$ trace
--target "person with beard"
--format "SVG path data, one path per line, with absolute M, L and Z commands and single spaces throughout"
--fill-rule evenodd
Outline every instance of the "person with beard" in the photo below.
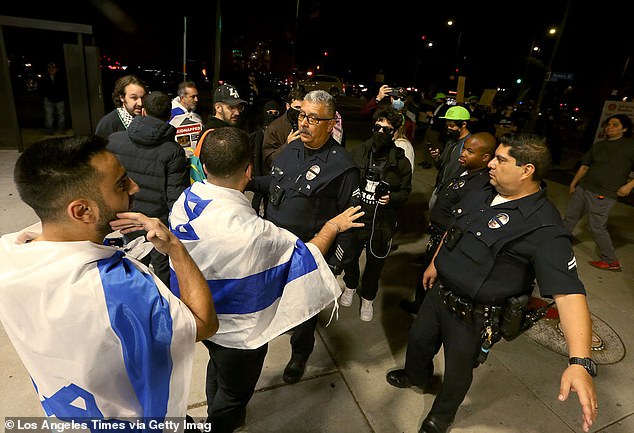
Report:
M 204 125 L 202 130 L 194 152 L 195 157 L 199 157 L 204 137 L 208 131 L 212 131 L 218 128 L 230 126 L 237 126 L 240 120 L 240 117 L 246 106 L 247 102 L 240 98 L 239 94 L 236 88 L 229 84 L 222 84 L 214 91 L 213 104 L 214 114 L 210 116 L 208 122 Z
M 115 83 L 112 98 L 115 109 L 101 118 L 96 126 L 95 135 L 100 137 L 106 139 L 114 132 L 127 130 L 134 117 L 141 115 L 142 111 L 142 100 L 147 92 L 147 88 L 144 82 L 134 75 L 127 75 L 118 79 Z
M 286 99 L 286 114 L 273 121 L 265 131 L 262 145 L 263 167 L 263 172 L 269 171 L 275 158 L 283 149 L 287 144 L 300 138 L 298 123 L 298 117 L 306 92 L 298 88 L 296 88 L 290 91 Z
M 309 241 L 327 221 L 350 207 L 359 205 L 359 172 L 350 155 L 331 135 L 336 122 L 335 116 L 336 110 L 334 99 L 327 91 L 316 90 L 307 93 L 302 102 L 298 117 L 299 139 L 288 143 L 274 160 L 272 168 L 267 176 L 254 177 L 248 189 L 268 194 L 268 201 L 265 212 L 266 219 L 294 234 L 304 242 Z M 316 315 L 294 328 L 291 339 L 292 353 L 291 358 L 283 373 L 283 380 L 287 383 L 296 383 L 303 377 L 307 360 L 314 349 L 316 325 L 319 319 Z M 337 239 L 324 257 L 336 276 L 346 265 L 354 259 L 354 246 L 356 242 L 356 229 L 339 233 Z
M 263 168 L 264 167 L 263 152 L 263 144 L 265 131 L 273 121 L 280 117 L 279 104 L 274 100 L 270 100 L 265 103 L 263 109 L 263 118 L 262 125 L 248 135 L 251 143 L 253 151 L 253 176 L 260 176 L 266 174 Z M 252 199 L 252 206 L 259 215 L 262 202 L 265 198 L 264 194 L 259 192 L 255 192 Z
M 219 326 L 214 304 L 205 279 L 184 246 L 159 219 L 129 211 L 133 196 L 139 189 L 114 154 L 106 150 L 106 140 L 93 136 L 48 139 L 34 143 L 21 154 L 15 166 L 14 178 L 21 200 L 34 210 L 41 221 L 19 232 L 3 235 L 0 246 L 5 258 L 0 264 L 0 320 L 28 372 L 46 414 L 61 419 L 91 418 L 106 419 L 148 419 L 185 418 L 196 342 L 215 334 Z M 104 245 L 104 237 L 116 229 L 124 233 L 141 229 L 147 231 L 149 241 L 171 259 L 181 290 L 181 300 L 175 297 L 153 273 L 122 248 Z M 79 399 L 85 406 L 81 408 L 68 403 Z
M 127 130 L 111 134 L 108 141 L 107 149 L 114 153 L 132 178 L 138 183 L 140 190 L 136 197 L 133 209 L 148 216 L 158 218 L 167 226 L 170 210 L 183 191 L 190 185 L 186 154 L 184 149 L 175 141 L 176 128 L 168 123 L 171 112 L 171 102 L 169 96 L 163 92 L 155 91 L 143 97 L 143 115 L 135 117 Z M 147 264 L 151 263 L 157 276 L 170 288 L 170 270 L 168 257 L 154 248 L 143 261 Z M 143 230 L 125 236 L 128 241 L 144 235 Z
M 365 226 L 357 231 L 357 241 L 354 260 L 344 266 L 344 280 L 346 287 L 340 299 L 340 305 L 350 307 L 360 279 L 359 258 L 365 247 L 366 263 L 361 281 L 361 289 L 359 294 L 361 299 L 360 316 L 361 321 L 370 322 L 373 317 L 373 302 L 377 294 L 380 275 L 391 247 L 392 238 L 397 226 L 397 211 L 407 201 L 412 188 L 411 184 L 412 174 L 411 165 L 403 150 L 394 144 L 394 134 L 401 126 L 404 117 L 392 107 L 374 113 L 375 121 L 372 137 L 355 149 L 353 159 L 360 172 L 362 209 L 365 213 L 361 219 Z

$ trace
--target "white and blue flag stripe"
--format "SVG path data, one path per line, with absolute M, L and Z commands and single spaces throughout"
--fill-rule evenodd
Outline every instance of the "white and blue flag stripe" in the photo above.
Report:
M 0 247 L 7 259 L 0 262 L 0 320 L 30 375 L 46 415 L 63 420 L 84 419 L 106 420 L 183 418 L 186 414 L 193 361 L 196 327 L 193 315 L 144 265 L 113 247 L 98 245 L 91 242 L 35 242 L 25 243 L 25 239 L 33 239 L 41 229 L 39 224 L 19 233 L 2 236 Z
M 205 276 L 213 297 L 220 324 L 219 331 L 209 339 L 225 347 L 252 349 L 260 346 L 318 313 L 335 300 L 340 293 L 340 287 L 318 249 L 310 243 L 304 243 L 291 233 L 257 216 L 245 195 L 236 190 L 216 186 L 205 181 L 195 183 L 182 194 L 173 207 L 170 217 L 170 229 L 182 241 Z M 170 289 L 178 296 L 180 291 L 173 271 Z

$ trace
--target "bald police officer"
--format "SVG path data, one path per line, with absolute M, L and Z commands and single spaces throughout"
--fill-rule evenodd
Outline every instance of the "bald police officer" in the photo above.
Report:
M 455 222 L 447 232 L 432 262 L 424 273 L 423 283 L 428 293 L 410 330 L 404 370 L 393 370 L 387 374 L 387 381 L 395 387 L 424 386 L 433 375 L 433 359 L 442 344 L 444 348 L 445 372 L 443 384 L 419 432 L 428 433 L 443 433 L 447 431 L 472 382 L 473 368 L 477 366 L 480 352 L 489 349 L 485 345 L 500 326 L 504 326 L 502 309 L 507 299 L 531 294 L 535 277 L 542 296 L 553 297 L 556 303 L 570 356 L 570 364 L 561 377 L 559 400 L 566 400 L 571 390 L 576 392 L 582 407 L 584 431 L 588 431 L 597 415 L 597 398 L 591 375 L 596 374 L 596 366 L 589 357 L 591 344 L 591 321 L 583 285 L 578 277 L 569 233 L 563 228 L 558 209 L 547 199 L 543 175 L 551 159 L 544 138 L 532 135 L 514 135 L 503 138 L 489 164 L 492 187 L 471 194 L 460 203 Z
M 265 213 L 265 218 L 290 231 L 305 242 L 309 241 L 328 220 L 350 207 L 360 204 L 359 173 L 349 153 L 330 135 L 336 123 L 335 115 L 336 111 L 334 98 L 325 91 L 316 90 L 308 93 L 302 102 L 298 118 L 300 138 L 288 144 L 273 161 L 269 176 L 254 177 L 251 189 L 267 193 L 269 198 Z M 318 319 L 317 315 L 296 327 L 291 338 L 292 356 L 283 373 L 283 380 L 287 383 L 297 383 L 303 375 L 306 363 L 313 350 L 315 340 L 314 333 Z M 335 273 L 340 273 L 344 264 L 355 260 L 354 247 L 356 243 L 355 229 L 339 234 L 329 253 L 324 256 Z
M 422 303 L 425 293 L 422 283 L 422 273 L 429 264 L 446 230 L 453 224 L 455 216 L 455 206 L 465 197 L 475 191 L 479 191 L 489 185 L 489 172 L 487 165 L 493 157 L 497 141 L 494 136 L 487 132 L 480 132 L 468 136 L 465 141 L 459 159 L 460 169 L 454 177 L 439 185 L 436 203 L 430 211 L 430 225 L 428 229 L 430 235 L 421 270 L 421 277 L 417 279 L 417 283 L 414 301 L 403 300 L 400 305 L 405 311 L 416 314 Z

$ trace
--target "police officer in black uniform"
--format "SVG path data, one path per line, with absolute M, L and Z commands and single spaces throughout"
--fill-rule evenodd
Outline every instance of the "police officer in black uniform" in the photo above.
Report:
M 448 231 L 432 262 L 425 272 L 422 283 L 429 291 L 409 332 L 405 368 L 388 372 L 387 379 L 390 384 L 401 388 L 426 385 L 433 373 L 433 359 L 442 343 L 445 357 L 445 371 L 443 385 L 419 431 L 425 433 L 443 433 L 447 431 L 472 382 L 473 369 L 486 358 L 486 354 L 505 326 L 506 304 L 521 295 L 530 295 L 536 278 L 542 296 L 553 297 L 557 306 L 570 357 L 569 365 L 561 377 L 559 401 L 566 400 L 571 390 L 576 392 L 582 407 L 584 431 L 588 431 L 597 415 L 598 406 L 596 394 L 591 376 L 596 374 L 596 366 L 590 357 L 591 337 L 591 321 L 583 285 L 578 277 L 570 236 L 563 227 L 558 210 L 547 198 L 543 176 L 551 158 L 544 139 L 533 135 L 503 136 L 489 167 L 492 187 L 470 195 L 462 201 L 456 215 L 456 221 Z
M 350 207 L 360 204 L 359 172 L 349 154 L 331 135 L 335 122 L 336 107 L 333 97 L 325 91 L 316 90 L 308 93 L 304 98 L 298 120 L 300 139 L 289 143 L 273 161 L 270 176 L 254 177 L 251 190 L 267 192 L 269 200 L 265 213 L 265 218 L 290 231 L 305 242 L 311 239 L 328 220 Z M 287 383 L 299 382 L 304 372 L 305 365 L 314 347 L 314 333 L 318 319 L 317 315 L 294 328 L 291 339 L 292 356 L 283 373 L 283 380 Z M 325 258 L 335 274 L 340 273 L 344 264 L 354 259 L 355 229 L 340 234 Z
M 438 196 L 434 205 L 430 210 L 430 225 L 428 229 L 430 236 L 423 260 L 423 264 L 417 283 L 414 301 L 402 300 L 400 304 L 404 310 L 413 314 L 417 313 L 425 295 L 425 291 L 422 285 L 422 273 L 429 264 L 438 247 L 445 232 L 453 223 L 455 218 L 455 206 L 473 191 L 479 191 L 489 185 L 489 180 L 487 164 L 493 156 L 496 145 L 496 138 L 488 132 L 482 132 L 471 135 L 465 140 L 459 160 L 460 168 L 456 174 L 438 187 Z

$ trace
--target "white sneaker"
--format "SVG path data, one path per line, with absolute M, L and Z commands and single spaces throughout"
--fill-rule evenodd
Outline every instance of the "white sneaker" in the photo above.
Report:
M 345 288 L 345 289 L 341 296 L 339 300 L 339 304 L 342 306 L 346 307 L 350 307 L 352 305 L 354 294 L 355 296 L 356 290 L 357 289 L 353 289 Z
M 360 319 L 361 321 L 368 322 L 372 321 L 373 317 L 373 301 L 361 298 Z

